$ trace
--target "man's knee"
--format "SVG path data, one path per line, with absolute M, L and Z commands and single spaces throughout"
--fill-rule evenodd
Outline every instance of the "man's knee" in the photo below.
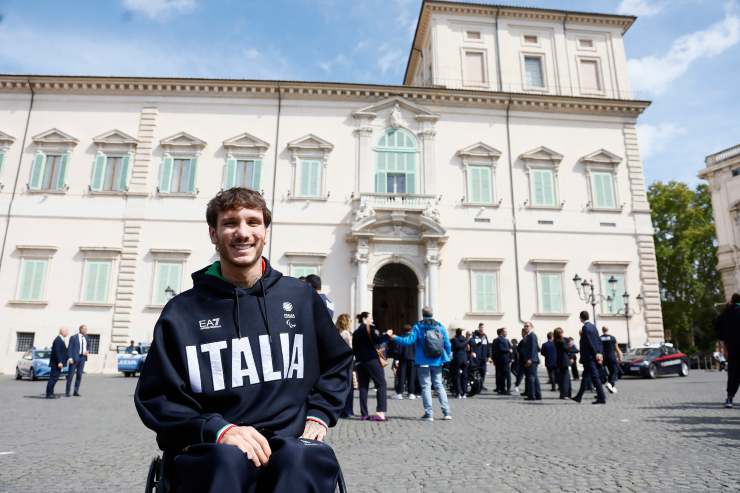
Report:
M 270 444 L 273 449 L 270 459 L 270 465 L 277 468 L 288 467 L 299 467 L 314 466 L 318 461 L 323 464 L 334 465 L 338 468 L 338 464 L 332 448 L 326 443 L 313 440 L 309 440 L 300 438 L 286 438 L 288 439 L 271 440 Z

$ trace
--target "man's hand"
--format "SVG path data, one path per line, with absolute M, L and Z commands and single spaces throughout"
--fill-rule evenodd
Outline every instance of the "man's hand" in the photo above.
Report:
M 597 353 L 596 356 L 596 361 L 600 366 L 603 362 L 603 356 L 601 353 Z
M 57 364 L 57 366 L 59 369 L 63 369 L 63 365 L 64 367 L 63 362 L 62 364 L 61 362 Z
M 390 339 L 394 339 L 395 337 L 395 335 L 393 331 L 392 330 L 388 330 L 387 329 L 386 334 Z
M 524 367 L 529 368 L 532 364 L 532 360 L 530 359 L 528 359 L 525 363 Z
M 73 364 L 74 362 L 75 361 L 71 358 L 68 359 L 68 364 Z
M 221 439 L 220 444 L 231 445 L 238 447 L 242 452 L 246 454 L 248 459 L 252 461 L 257 468 L 266 464 L 269 460 L 271 452 L 267 439 L 253 427 L 245 426 L 237 426 L 226 431 Z
M 326 435 L 327 431 L 326 427 L 316 421 L 310 420 L 306 420 L 303 435 L 300 437 L 311 440 L 323 441 Z

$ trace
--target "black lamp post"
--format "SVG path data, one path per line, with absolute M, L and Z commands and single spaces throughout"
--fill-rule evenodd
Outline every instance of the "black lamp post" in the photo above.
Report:
M 580 277 L 577 273 L 572 280 L 577 290 L 580 299 L 591 305 L 592 309 L 593 324 L 597 326 L 596 312 L 595 308 L 598 301 L 606 299 L 608 303 L 611 301 L 609 298 L 595 292 L 595 285 L 592 280 L 588 281 L 580 278 Z M 614 276 L 612 276 L 607 280 L 612 286 L 618 282 Z
M 618 310 L 618 312 L 623 311 L 625 317 L 627 334 L 628 341 L 627 342 L 627 346 L 628 350 L 631 349 L 631 338 L 630 334 L 629 321 L 632 315 L 640 313 L 643 300 L 643 296 L 639 294 L 635 297 L 638 305 L 638 310 L 630 310 L 630 295 L 625 291 L 622 296 L 624 307 L 623 309 Z
M 177 293 L 168 285 L 164 291 L 170 299 L 174 297 Z

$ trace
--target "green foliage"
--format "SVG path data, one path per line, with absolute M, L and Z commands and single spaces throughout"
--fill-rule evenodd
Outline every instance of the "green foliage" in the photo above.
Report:
M 668 183 L 656 182 L 649 187 L 648 196 L 651 206 L 653 223 L 655 230 L 655 242 L 664 326 L 670 333 L 674 342 L 684 351 L 708 351 L 713 347 L 714 335 L 713 322 L 716 315 L 715 304 L 724 302 L 720 276 L 716 268 L 717 248 L 710 194 L 707 185 L 701 184 L 693 191 L 684 183 L 672 181 Z

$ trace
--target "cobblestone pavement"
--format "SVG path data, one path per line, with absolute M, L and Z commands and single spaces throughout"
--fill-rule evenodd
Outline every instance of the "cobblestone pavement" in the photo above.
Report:
M 525 403 L 518 397 L 499 397 L 487 392 L 475 398 L 451 401 L 454 421 L 419 422 L 422 412 L 420 400 L 389 401 L 389 423 L 343 421 L 331 431 L 329 441 L 337 452 L 351 492 L 432 492 L 467 491 L 490 492 L 589 491 L 740 491 L 740 409 L 724 410 L 721 405 L 726 374 L 693 371 L 688 378 L 664 377 L 657 380 L 626 379 L 619 384 L 619 394 L 610 397 L 607 407 L 561 401 L 545 390 L 543 402 Z M 0 375 L 0 492 L 83 491 L 129 492 L 143 490 L 148 463 L 157 452 L 153 434 L 140 424 L 131 400 L 136 380 L 120 376 L 86 375 L 79 398 L 40 399 L 46 382 L 13 381 L 11 377 Z M 56 388 L 63 393 L 63 381 Z

